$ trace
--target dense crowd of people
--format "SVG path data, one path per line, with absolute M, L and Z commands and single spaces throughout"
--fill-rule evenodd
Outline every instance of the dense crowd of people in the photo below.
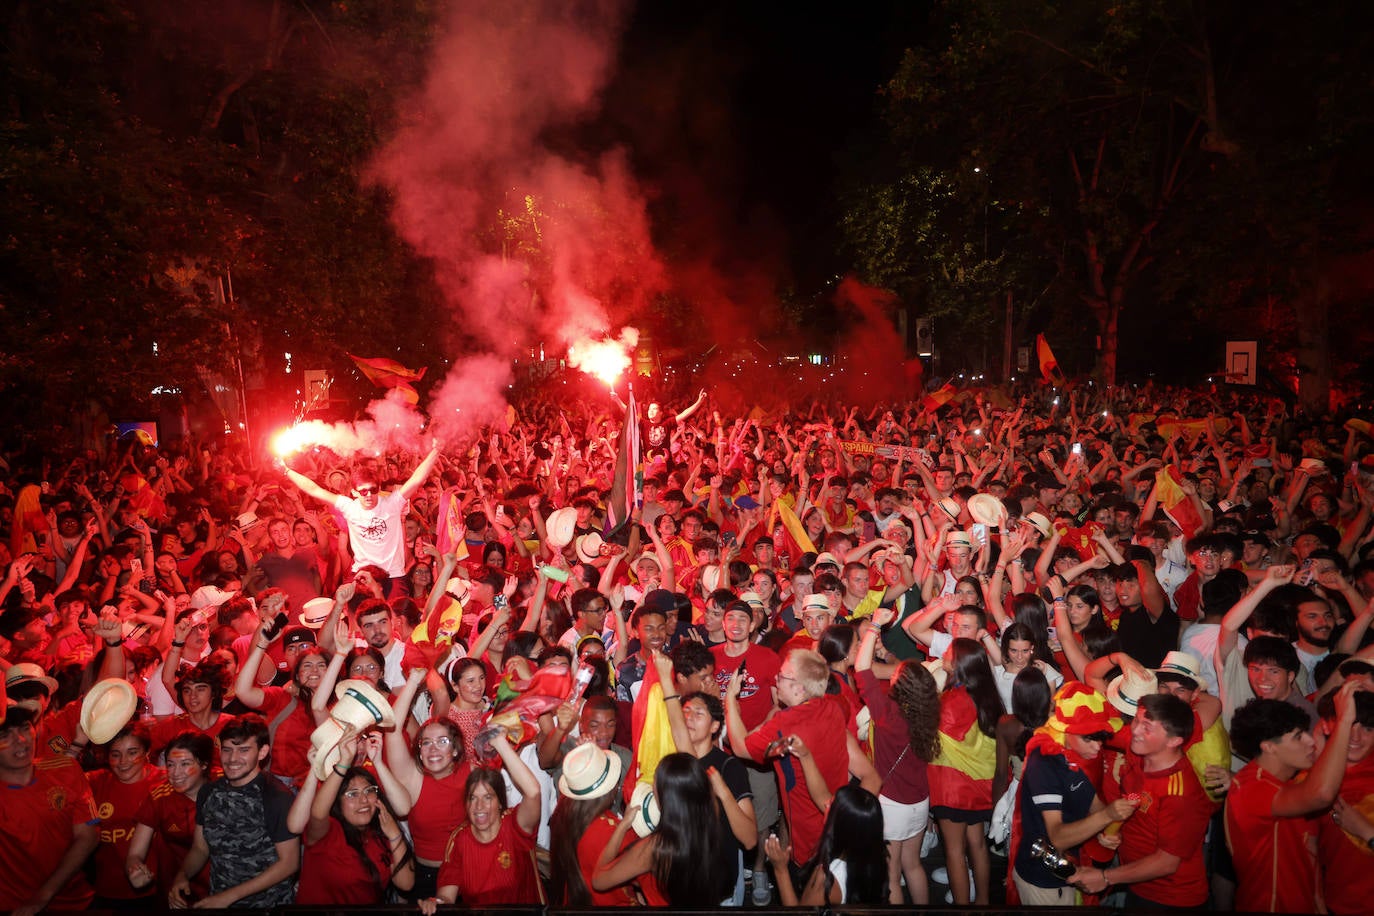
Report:
M 677 409 L 654 403 L 627 424 L 623 404 L 527 402 L 474 443 L 415 454 L 339 455 L 321 446 L 275 462 L 226 443 L 113 439 L 102 449 L 10 454 L 0 506 L 0 640 L 6 713 L 0 732 L 0 910 L 414 903 L 426 914 L 448 903 L 698 907 L 820 903 L 1093 904 L 1282 912 L 1364 913 L 1374 891 L 1374 440 L 1362 418 L 1304 419 L 1277 400 L 1231 390 L 1044 388 L 1015 393 L 993 388 L 865 409 L 811 401 L 779 415 L 722 416 L 705 392 Z M 639 483 L 621 456 L 628 438 L 640 441 Z

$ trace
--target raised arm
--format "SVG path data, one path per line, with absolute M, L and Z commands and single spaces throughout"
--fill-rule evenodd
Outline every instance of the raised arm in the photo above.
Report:
M 436 441 L 430 451 L 415 469 L 398 491 L 399 495 L 407 499 L 416 492 L 432 472 L 440 456 L 440 448 Z

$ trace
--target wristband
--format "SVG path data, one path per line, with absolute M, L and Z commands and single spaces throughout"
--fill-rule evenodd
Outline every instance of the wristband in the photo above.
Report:
M 112 648 L 120 646 L 122 644 L 122 640 L 113 640 L 106 639 L 105 643 L 108 648 Z
M 680 699 L 680 694 L 673 694 L 671 695 L 667 695 L 663 697 L 664 702 L 671 700 Z
M 347 775 L 348 767 L 346 767 L 341 764 L 334 764 L 333 769 L 334 773 L 342 777 Z
M 171 646 L 177 648 L 183 648 L 185 645 L 185 641 L 179 641 L 173 640 L 171 642 Z

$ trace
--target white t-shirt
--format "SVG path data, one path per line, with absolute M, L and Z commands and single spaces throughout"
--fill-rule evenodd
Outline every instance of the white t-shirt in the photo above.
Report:
M 354 557 L 353 572 L 370 563 L 384 569 L 391 578 L 402 577 L 405 573 L 405 535 L 403 521 L 407 508 L 408 500 L 397 492 L 380 495 L 376 508 L 371 511 L 364 509 L 360 501 L 341 494 L 336 496 L 335 507 L 344 518 L 348 526 L 351 549 Z
M 1004 710 L 1008 713 L 1012 712 L 1012 691 L 1016 674 L 1007 671 L 1005 665 L 993 666 L 996 686 L 1003 703 Z M 1059 671 L 1052 666 L 1046 666 L 1044 673 L 1052 693 L 1063 683 L 1063 678 Z

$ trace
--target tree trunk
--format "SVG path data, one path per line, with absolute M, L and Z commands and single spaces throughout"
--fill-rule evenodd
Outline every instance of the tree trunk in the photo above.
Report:
M 1117 370 L 1120 304 L 1113 297 L 1104 302 L 1099 303 L 1092 309 L 1098 327 L 1096 368 L 1094 373 L 1100 383 L 1106 386 L 1115 386 Z
M 1321 415 L 1330 410 L 1330 391 L 1332 382 L 1329 323 L 1331 295 L 1330 285 L 1323 275 L 1311 276 L 1301 288 L 1305 291 L 1295 304 L 1297 316 L 1297 334 L 1296 367 L 1298 374 L 1298 394 L 1300 406 L 1310 415 Z

